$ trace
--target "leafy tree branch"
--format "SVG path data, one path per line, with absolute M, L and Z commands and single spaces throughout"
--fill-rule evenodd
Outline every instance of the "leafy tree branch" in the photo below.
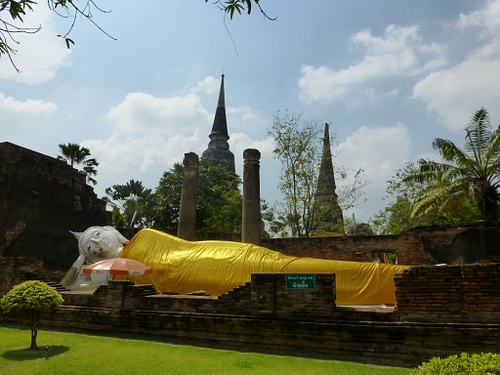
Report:
M 40 31 L 43 26 L 30 27 L 21 26 L 25 21 L 29 14 L 37 10 L 33 7 L 39 2 L 32 0 L 0 0 L 0 58 L 5 55 L 9 60 L 16 71 L 21 72 L 14 62 L 14 55 L 19 51 L 12 46 L 21 44 L 15 35 L 24 34 L 34 34 Z M 94 20 L 94 12 L 97 11 L 101 13 L 107 14 L 112 11 L 106 10 L 99 6 L 97 1 L 93 0 L 47 0 L 47 5 L 49 9 L 62 18 L 66 18 L 71 20 L 70 25 L 65 33 L 57 35 L 64 40 L 67 48 L 69 48 L 76 43 L 70 36 L 75 26 L 77 18 L 80 16 L 84 18 L 100 31 L 111 39 L 117 40 Z M 244 13 L 251 14 L 254 4 L 267 20 L 276 20 L 265 12 L 260 3 L 260 0 L 217 0 L 212 3 L 216 5 L 233 20 L 234 15 Z M 210 0 L 205 0 L 206 3 Z
M 236 13 L 240 15 L 244 12 L 250 15 L 253 9 L 253 3 L 257 6 L 262 15 L 267 19 L 273 21 L 277 19 L 277 17 L 271 17 L 265 12 L 260 3 L 260 0 L 228 0 L 223 2 L 222 0 L 217 0 L 212 2 L 220 7 L 219 8 L 229 15 L 230 19 L 234 19 L 233 18 Z M 205 0 L 206 4 L 209 0 Z
M 20 43 L 16 36 L 20 34 L 34 34 L 40 31 L 43 26 L 33 27 L 26 27 L 19 25 L 24 23 L 29 14 L 35 11 L 34 5 L 36 5 L 38 1 L 30 0 L 0 0 L 0 58 L 5 54 L 17 72 L 21 71 L 16 65 L 13 57 L 18 51 L 12 45 L 19 45 Z M 78 15 L 86 19 L 102 32 L 110 38 L 115 39 L 98 24 L 93 18 L 93 11 L 96 10 L 103 13 L 110 13 L 99 7 L 94 0 L 86 0 L 79 2 L 76 0 L 47 0 L 47 5 L 49 9 L 62 18 L 68 18 L 72 19 L 70 26 L 65 34 L 57 36 L 63 38 L 68 49 L 75 43 L 69 36 L 73 29 Z M 21 24 L 14 24 L 16 22 Z

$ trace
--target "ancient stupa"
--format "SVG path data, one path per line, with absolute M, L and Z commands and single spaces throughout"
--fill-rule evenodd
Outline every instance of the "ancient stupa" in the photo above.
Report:
M 222 75 L 219 97 L 216 111 L 211 133 L 209 134 L 210 141 L 206 150 L 202 154 L 202 158 L 206 158 L 210 160 L 213 165 L 220 165 L 225 167 L 227 171 L 235 173 L 235 163 L 234 154 L 229 149 L 228 139 L 230 138 L 228 134 L 225 104 L 224 79 L 224 75 Z
M 336 184 L 334 175 L 334 171 L 331 153 L 331 149 L 329 131 L 329 126 L 326 122 L 324 129 L 322 155 L 318 179 L 317 188 L 314 199 L 314 205 L 315 215 L 318 221 L 318 224 L 312 236 L 326 234 L 340 234 L 344 233 L 343 217 L 343 213 L 338 201 L 338 196 L 336 192 Z

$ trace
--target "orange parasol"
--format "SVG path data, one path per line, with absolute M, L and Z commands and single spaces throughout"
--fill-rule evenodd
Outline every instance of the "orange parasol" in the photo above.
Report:
M 83 269 L 83 273 L 88 274 L 94 273 L 109 272 L 110 275 L 128 275 L 135 276 L 152 273 L 152 268 L 140 262 L 131 259 L 125 258 L 113 258 L 111 259 L 106 259 L 95 263 L 91 265 L 87 266 Z

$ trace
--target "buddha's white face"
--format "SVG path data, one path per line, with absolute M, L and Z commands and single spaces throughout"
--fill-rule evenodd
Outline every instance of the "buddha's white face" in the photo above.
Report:
M 98 226 L 89 228 L 84 232 L 79 241 L 79 247 L 81 252 L 88 258 L 98 257 L 103 259 L 116 257 L 124 244 L 128 242 L 117 230 L 112 227 L 100 227 Z

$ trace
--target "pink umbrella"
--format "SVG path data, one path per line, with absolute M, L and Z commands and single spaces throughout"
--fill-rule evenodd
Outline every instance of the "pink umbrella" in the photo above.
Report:
M 122 258 L 113 258 L 111 259 L 106 259 L 95 263 L 91 265 L 87 266 L 83 269 L 83 273 L 87 274 L 103 272 L 109 272 L 110 275 L 128 275 L 135 276 L 139 275 L 148 274 L 152 272 L 152 268 L 132 259 Z

